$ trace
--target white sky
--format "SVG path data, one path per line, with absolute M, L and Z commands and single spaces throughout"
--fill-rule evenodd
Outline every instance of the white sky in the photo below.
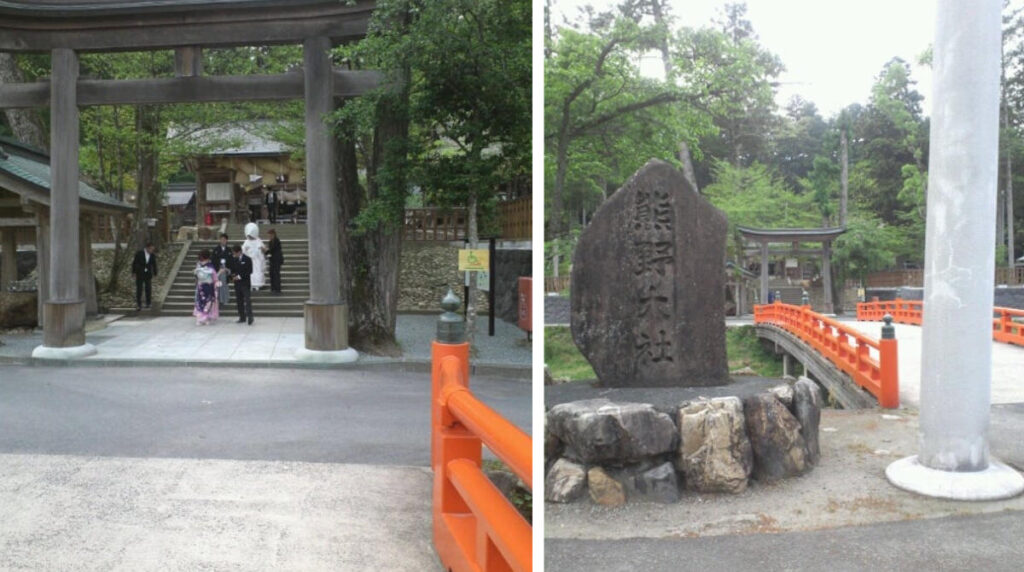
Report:
M 747 15 L 762 45 L 780 57 L 787 69 L 780 77 L 777 101 L 781 107 L 795 94 L 815 103 L 825 119 L 853 102 L 867 103 L 875 77 L 887 61 L 898 55 L 912 65 L 911 78 L 917 82 L 916 88 L 924 96 L 923 109 L 926 115 L 930 112 L 931 88 L 931 70 L 915 62 L 933 41 L 935 0 L 747 0 Z M 725 0 L 670 0 L 677 26 L 697 27 L 710 24 Z M 552 7 L 552 24 L 561 24 L 565 15 L 575 20 L 578 7 L 589 4 L 600 10 L 615 5 L 611 0 L 554 0 Z M 655 74 L 661 69 L 660 56 L 653 55 L 641 62 L 642 68 Z

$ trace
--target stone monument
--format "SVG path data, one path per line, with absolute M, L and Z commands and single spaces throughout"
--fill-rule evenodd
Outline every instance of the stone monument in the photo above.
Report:
M 650 160 L 600 207 L 580 237 L 573 259 L 571 305 L 571 329 L 575 343 L 592 366 L 603 387 L 700 386 L 721 385 L 729 382 L 725 344 L 724 267 L 727 218 L 695 191 L 680 171 L 665 162 Z

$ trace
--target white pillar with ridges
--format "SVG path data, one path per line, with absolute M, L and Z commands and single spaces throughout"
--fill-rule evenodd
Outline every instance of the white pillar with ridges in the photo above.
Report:
M 889 481 L 901 488 L 929 496 L 963 500 L 989 500 L 1013 496 L 1024 490 L 1024 478 L 1014 470 L 990 459 L 987 438 L 990 408 L 992 321 L 997 167 L 1001 24 L 1001 1 L 938 0 L 934 50 L 933 112 L 931 122 L 926 237 L 919 454 L 893 463 L 885 470 Z

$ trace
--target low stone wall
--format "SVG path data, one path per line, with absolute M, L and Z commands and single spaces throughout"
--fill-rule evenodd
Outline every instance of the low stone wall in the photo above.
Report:
M 458 271 L 458 247 L 445 243 L 427 243 L 407 242 L 402 245 L 400 265 L 398 306 L 400 312 L 437 312 L 439 302 L 450 287 L 461 298 L 463 294 L 464 274 Z M 518 276 L 529 276 L 532 268 L 532 251 L 499 249 L 496 252 L 495 270 L 496 291 L 495 296 L 496 317 L 512 323 L 517 320 L 518 288 Z M 477 302 L 477 316 L 485 316 L 489 310 L 487 292 L 478 291 Z
M 820 452 L 818 437 L 821 401 L 817 385 L 807 377 L 742 397 L 733 396 L 695 399 L 679 404 L 673 416 L 645 403 L 615 403 L 603 398 L 557 404 L 549 410 L 545 418 L 546 500 L 550 502 L 572 502 L 589 496 L 593 503 L 610 506 L 639 501 L 668 503 L 679 501 L 681 489 L 704 493 L 742 493 L 751 479 L 768 482 L 802 474 L 818 463 Z
M 0 291 L 0 329 L 35 327 L 37 323 L 37 292 L 33 291 L 14 292 L 8 291 Z

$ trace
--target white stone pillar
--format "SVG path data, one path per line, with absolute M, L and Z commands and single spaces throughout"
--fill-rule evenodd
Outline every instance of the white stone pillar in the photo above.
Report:
M 66 359 L 90 355 L 96 352 L 94 347 L 86 343 L 84 327 L 86 307 L 79 290 L 79 116 L 77 105 L 77 87 L 79 64 L 77 52 L 66 48 L 56 48 L 51 52 L 50 109 L 51 130 L 50 185 L 50 236 L 48 292 L 43 311 L 43 344 L 33 351 L 33 357 L 40 358 Z
M 987 435 L 990 409 L 991 353 L 991 326 L 994 278 L 994 224 L 996 201 L 1001 25 L 1001 0 L 960 1 L 938 0 L 934 52 L 934 81 L 931 125 L 926 237 L 919 454 L 893 463 L 886 470 L 887 477 L 896 486 L 925 495 L 952 499 L 975 500 L 1006 498 L 1024 491 L 1024 480 L 1019 473 L 989 458 Z
M 334 110 L 332 65 L 330 55 L 331 43 L 328 37 L 315 37 L 304 41 L 305 120 L 306 138 L 306 188 L 308 195 L 308 208 L 307 226 L 309 239 L 310 299 L 304 306 L 305 344 L 296 354 L 300 360 L 328 362 L 348 362 L 357 360 L 357 354 L 348 344 L 347 306 L 342 302 L 340 260 L 338 201 L 336 186 L 335 151 L 334 137 L 324 119 Z

